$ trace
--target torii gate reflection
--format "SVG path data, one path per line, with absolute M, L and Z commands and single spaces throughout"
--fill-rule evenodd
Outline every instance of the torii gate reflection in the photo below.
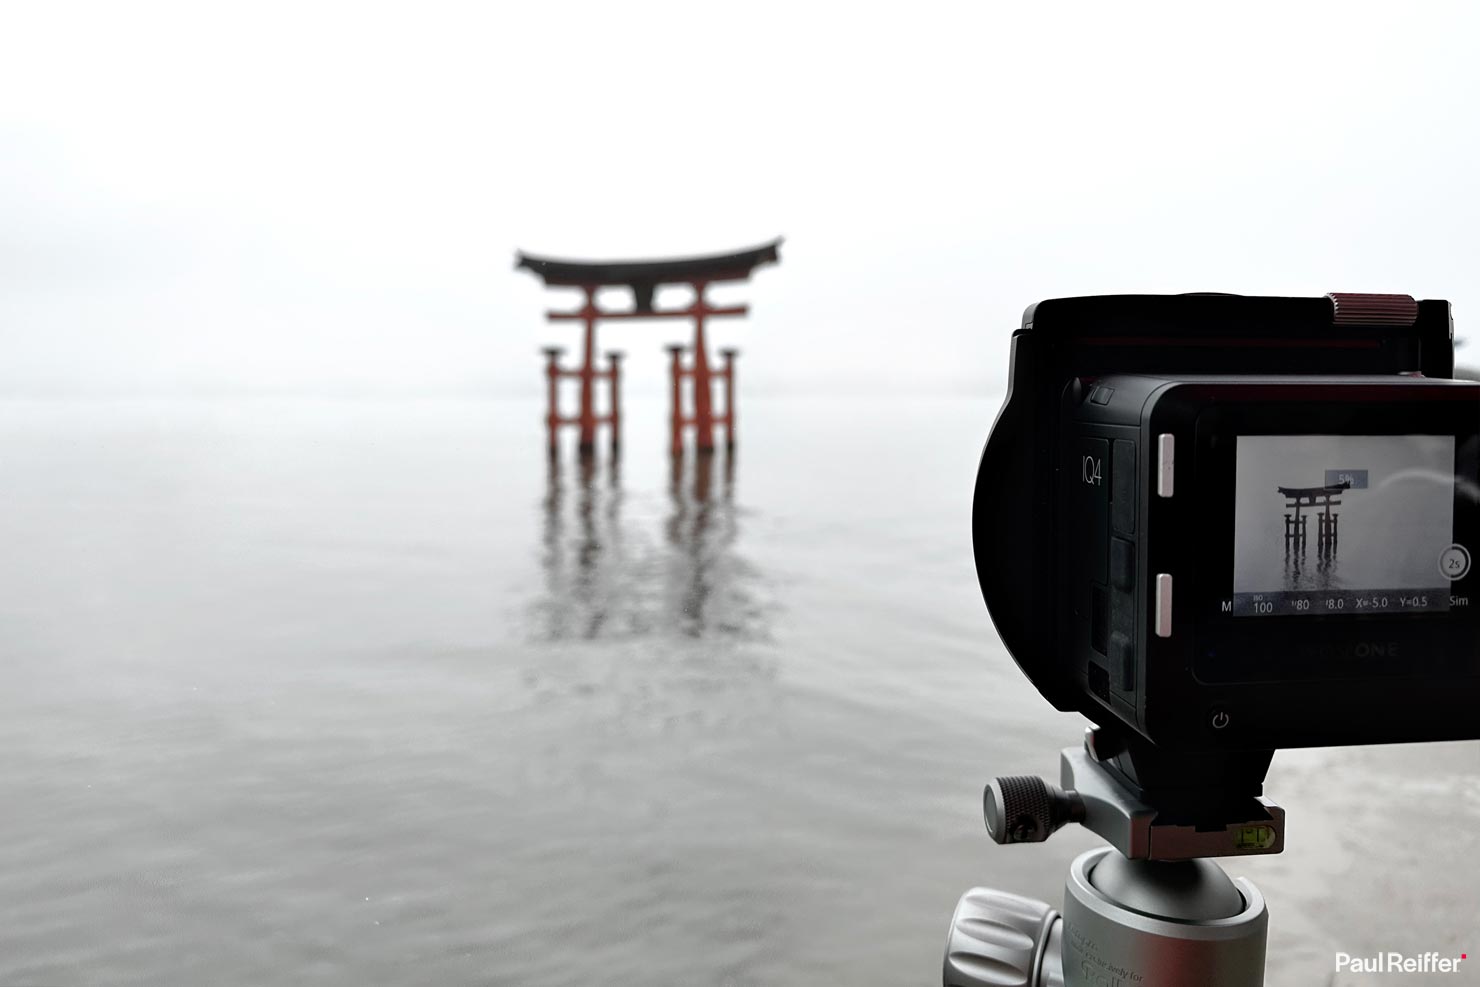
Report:
M 733 457 L 700 456 L 672 459 L 665 516 L 659 520 L 641 498 L 632 501 L 623 489 L 619 462 L 613 457 L 602 466 L 592 457 L 581 457 L 570 476 L 556 457 L 548 463 L 542 544 L 545 592 L 533 609 L 536 636 L 546 640 L 615 639 L 665 634 L 695 638 L 748 640 L 766 637 L 765 583 L 759 571 L 737 551 L 740 513 L 735 503 L 735 466 Z M 660 541 L 649 533 L 661 531 Z

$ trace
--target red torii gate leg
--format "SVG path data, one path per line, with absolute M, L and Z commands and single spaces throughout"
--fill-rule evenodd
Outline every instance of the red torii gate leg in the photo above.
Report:
M 685 374 L 681 360 L 683 345 L 672 344 L 667 346 L 671 359 L 671 381 L 672 397 L 671 420 L 671 456 L 680 457 L 683 451 L 683 431 L 684 421 L 682 395 L 682 379 Z
M 725 413 L 719 420 L 725 427 L 727 452 L 735 448 L 735 426 L 736 422 L 735 401 L 735 361 L 738 351 L 733 348 L 724 348 L 719 351 L 724 359 L 724 367 L 721 373 L 724 379 L 725 401 Z
M 594 452 L 596 427 L 597 421 L 594 408 L 595 348 L 594 344 L 595 328 L 598 312 L 595 305 L 596 285 L 583 285 L 585 304 L 580 312 L 585 329 L 583 362 L 580 368 L 579 451 L 581 455 L 588 456 Z
M 694 421 L 696 428 L 696 450 L 700 455 L 712 453 L 714 446 L 712 403 L 712 378 L 708 363 L 705 333 L 705 320 L 709 310 L 704 294 L 708 282 L 696 281 L 693 285 L 695 292 L 694 316 L 695 322 L 695 335 L 692 373 L 694 401 Z
M 707 351 L 706 326 L 708 316 L 744 314 L 744 307 L 712 308 L 705 297 L 708 281 L 690 281 L 695 293 L 692 305 L 682 312 L 694 318 L 695 332 L 691 365 L 686 369 L 681 363 L 682 346 L 670 346 L 673 395 L 672 426 L 672 454 L 682 454 L 684 426 L 694 425 L 696 453 L 710 455 L 715 448 L 714 429 L 721 424 L 726 428 L 726 449 L 734 449 L 735 427 L 734 349 L 721 349 L 725 365 L 719 370 L 711 369 Z M 715 414 L 713 387 L 716 378 L 725 381 L 725 405 L 723 414 Z M 682 382 L 685 376 L 691 379 L 693 416 L 686 416 L 682 409 Z
M 547 362 L 546 372 L 547 380 L 547 411 L 546 420 L 548 435 L 548 453 L 553 460 L 558 454 L 558 430 L 562 422 L 559 412 L 558 397 L 559 393 L 558 382 L 563 373 L 558 366 L 558 361 L 563 352 L 563 347 L 543 347 Z
M 597 425 L 606 424 L 611 428 L 610 440 L 613 457 L 620 451 L 620 405 L 621 351 L 608 351 L 606 355 L 608 363 L 607 370 L 597 369 L 595 359 L 595 325 L 601 314 L 595 303 L 596 285 L 583 285 L 585 300 L 583 308 L 567 316 L 581 320 L 584 326 L 583 357 L 581 365 L 573 370 L 560 369 L 558 362 L 564 348 L 546 346 L 543 350 L 547 359 L 548 403 L 546 421 L 549 434 L 549 452 L 553 456 L 558 454 L 558 430 L 561 425 L 576 424 L 579 429 L 579 453 L 584 459 L 594 454 Z M 559 412 L 559 383 L 560 378 L 576 378 L 580 381 L 578 415 L 564 418 Z M 595 408 L 595 382 L 599 379 L 607 380 L 611 402 L 610 411 L 599 417 Z
M 605 374 L 609 380 L 610 410 L 605 420 L 609 425 L 610 432 L 609 437 L 611 453 L 614 461 L 620 450 L 621 413 L 620 408 L 620 384 L 621 362 L 624 355 L 622 351 L 608 351 L 606 355 L 609 367 Z

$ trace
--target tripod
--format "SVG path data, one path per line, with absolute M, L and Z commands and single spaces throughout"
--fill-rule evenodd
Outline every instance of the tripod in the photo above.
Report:
M 984 808 L 988 832 L 998 844 L 1042 842 L 1067 822 L 1081 824 L 1113 844 L 1083 853 L 1070 864 L 1062 913 L 1045 903 L 993 889 L 975 888 L 961 897 L 952 919 L 943 969 L 944 987 L 1261 987 L 1263 979 L 1268 914 L 1261 894 L 1247 879 L 1233 880 L 1208 857 L 1276 853 L 1283 849 L 1284 811 L 1259 792 L 1274 751 L 1197 754 L 1167 753 L 1136 737 L 1091 727 L 1082 746 L 1061 751 L 1061 788 L 1034 776 L 998 777 L 986 787 Z

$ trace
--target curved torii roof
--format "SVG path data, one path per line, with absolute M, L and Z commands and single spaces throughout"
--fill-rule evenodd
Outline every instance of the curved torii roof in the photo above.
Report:
M 703 280 L 712 282 L 746 280 L 757 266 L 779 262 L 779 247 L 784 238 L 779 237 L 765 244 L 734 252 L 674 258 L 633 260 L 584 261 L 535 256 L 519 251 L 514 269 L 527 268 L 550 286 L 625 285 L 632 287 L 640 310 L 650 310 L 653 290 L 658 284 L 681 283 Z
M 1352 485 L 1350 481 L 1344 481 L 1338 484 L 1318 487 L 1294 488 L 1277 486 L 1278 492 L 1287 497 L 1298 498 L 1336 495 L 1349 489 Z

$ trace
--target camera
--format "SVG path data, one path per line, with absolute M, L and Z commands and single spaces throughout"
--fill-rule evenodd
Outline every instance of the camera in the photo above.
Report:
M 1003 643 L 1038 690 L 1060 710 L 1081 712 L 1094 722 L 1080 746 L 1062 749 L 1057 786 L 1036 775 L 998 776 L 983 791 L 984 822 L 998 844 L 1037 843 L 1074 822 L 1111 844 L 1082 853 L 1070 864 L 1062 907 L 981 886 L 960 897 L 942 961 L 945 986 L 1154 983 L 1168 987 L 1256 987 L 1263 982 L 1269 916 L 1262 896 L 1247 878 L 1232 879 L 1209 858 L 1283 852 L 1286 811 L 1263 793 L 1264 779 L 1276 748 L 1480 738 L 1480 585 L 1470 556 L 1480 542 L 1480 383 L 1454 380 L 1451 306 L 1401 295 L 1334 294 L 1312 299 L 1196 294 L 1049 299 L 1029 308 L 1012 341 L 1009 391 L 981 457 L 973 509 L 973 548 L 982 593 Z
M 973 505 L 973 547 L 983 596 L 1003 643 L 1038 690 L 1053 703 L 1165 750 L 1192 752 L 1268 751 L 1284 747 L 1480 738 L 1480 580 L 1471 554 L 1480 550 L 1480 383 L 1453 380 L 1452 316 L 1448 302 L 1397 295 L 1334 294 L 1310 299 L 1197 294 L 1170 296 L 1125 295 L 1052 299 L 1030 306 L 1013 337 L 1009 392 L 982 454 Z

